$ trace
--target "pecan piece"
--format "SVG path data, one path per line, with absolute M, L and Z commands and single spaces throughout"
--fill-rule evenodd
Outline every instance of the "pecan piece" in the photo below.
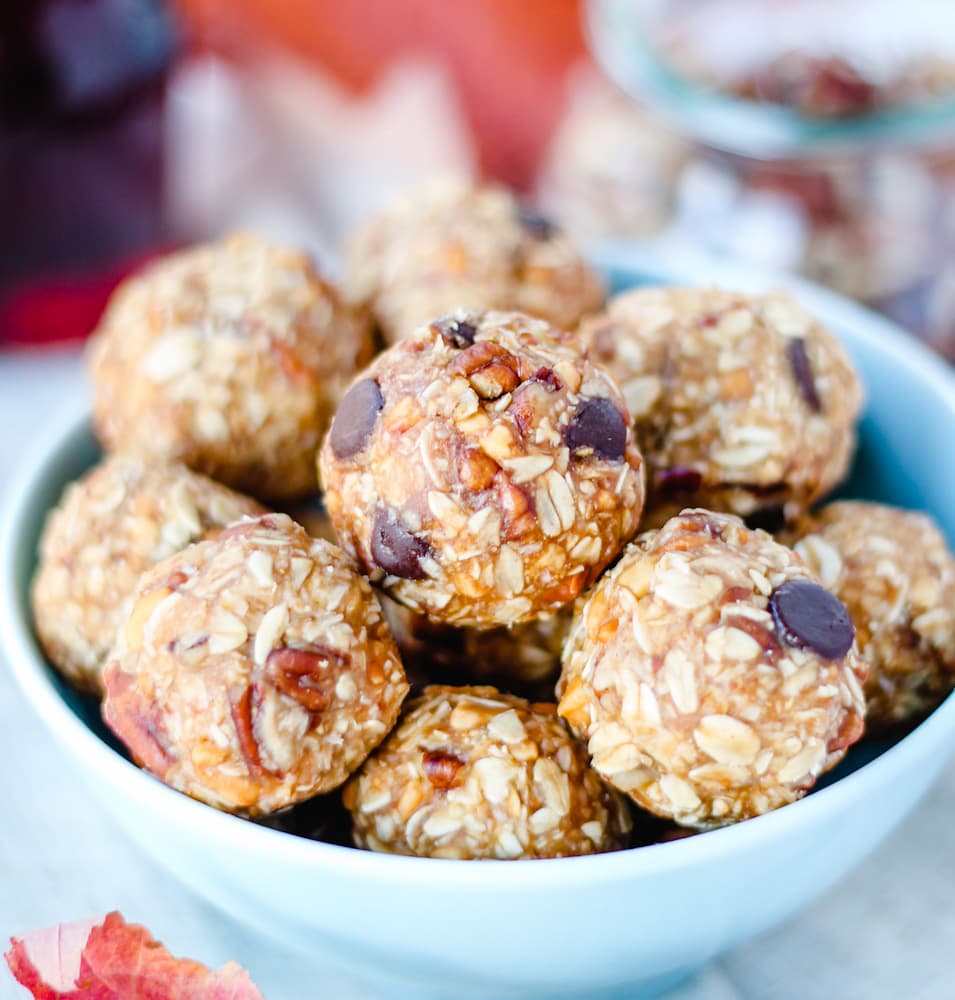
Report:
M 256 738 L 254 734 L 252 715 L 252 686 L 247 686 L 239 698 L 234 700 L 230 697 L 230 712 L 235 729 L 240 751 L 244 760 L 250 777 L 254 780 L 260 780 L 267 772 L 262 763 Z
M 512 391 L 521 383 L 520 362 L 516 357 L 495 343 L 487 341 L 480 341 L 467 348 L 453 360 L 448 369 L 453 374 L 461 374 L 467 376 L 472 387 L 482 399 L 492 400 Z
M 837 733 L 829 742 L 826 750 L 831 753 L 846 749 L 851 746 L 861 738 L 865 729 L 865 723 L 863 717 L 857 712 L 850 709 L 843 718 Z
M 163 779 L 177 758 L 166 746 L 168 739 L 163 729 L 161 715 L 157 707 L 147 703 L 132 677 L 124 673 L 115 662 L 108 665 L 103 674 L 103 680 L 107 695 L 102 708 L 104 722 L 128 749 L 132 757 L 138 764 Z
M 780 650 L 779 643 L 774 629 L 764 623 L 756 621 L 743 615 L 727 616 L 726 624 L 746 634 L 756 641 L 764 652 L 772 655 Z M 724 595 L 723 599 L 728 605 L 738 600 L 746 600 L 752 593 L 745 588 L 730 588 Z M 733 592 L 741 589 L 743 593 L 738 596 Z
M 424 753 L 422 757 L 422 767 L 428 780 L 434 787 L 444 789 L 450 788 L 454 783 L 458 772 L 464 763 L 460 758 L 448 752 L 441 750 L 433 750 Z
M 540 597 L 543 602 L 552 603 L 568 604 L 575 599 L 582 589 L 586 581 L 586 575 L 581 571 L 540 592 Z
M 266 674 L 277 689 L 297 701 L 310 712 L 321 712 L 327 708 L 331 700 L 330 696 L 321 685 L 328 667 L 343 668 L 350 662 L 350 655 L 322 644 L 313 644 L 309 649 L 282 647 L 272 650 L 266 659 Z
M 504 537 L 517 537 L 510 532 L 529 511 L 529 499 L 526 493 L 518 486 L 510 482 L 509 477 L 502 471 L 495 475 L 495 485 L 498 496 L 497 505 L 503 515 Z
M 457 467 L 460 481 L 470 491 L 481 491 L 487 489 L 491 484 L 500 467 L 492 458 L 481 451 L 473 448 L 468 448 L 463 450 L 458 459 Z

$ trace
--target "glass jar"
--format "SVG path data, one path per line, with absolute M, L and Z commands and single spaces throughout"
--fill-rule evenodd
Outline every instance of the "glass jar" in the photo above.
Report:
M 955 361 L 955 15 L 948 0 L 911 0 L 905 5 L 878 0 L 590 0 L 588 22 L 593 51 L 608 74 L 629 93 L 695 142 L 695 151 L 678 182 L 676 229 L 709 249 L 767 265 L 793 269 L 884 311 Z

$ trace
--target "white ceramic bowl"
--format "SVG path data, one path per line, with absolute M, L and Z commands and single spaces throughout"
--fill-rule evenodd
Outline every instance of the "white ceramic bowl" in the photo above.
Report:
M 388 979 L 396 995 L 626 997 L 653 995 L 718 954 L 784 919 L 840 879 L 900 822 L 941 771 L 955 746 L 955 699 L 950 699 L 905 739 L 865 764 L 874 751 L 854 750 L 838 773 L 844 776 L 797 803 L 757 819 L 685 840 L 602 856 L 544 861 L 467 863 L 384 856 L 302 839 L 222 814 L 172 791 L 130 764 L 87 724 L 82 708 L 46 666 L 32 633 L 27 593 L 41 520 L 64 486 L 87 467 L 95 455 L 86 413 L 74 409 L 53 422 L 11 477 L 0 537 L 0 615 L 4 652 L 34 709 L 107 810 L 167 869 L 229 913 L 293 947 L 328 954 L 377 979 Z M 885 321 L 829 293 L 799 283 L 709 263 L 668 262 L 656 255 L 621 263 L 619 256 L 608 269 L 617 287 L 641 282 L 710 283 L 756 291 L 788 283 L 812 310 L 844 338 L 868 387 L 869 401 L 852 491 L 859 495 L 927 508 L 955 538 L 955 507 L 950 498 L 955 455 L 955 379 L 947 368 Z

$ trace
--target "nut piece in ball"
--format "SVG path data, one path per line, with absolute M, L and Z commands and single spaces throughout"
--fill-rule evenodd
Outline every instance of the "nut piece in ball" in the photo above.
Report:
M 458 308 L 516 310 L 539 316 L 561 327 L 573 328 L 582 316 L 599 309 L 604 297 L 601 280 L 557 227 L 542 216 L 522 208 L 507 190 L 494 186 L 474 186 L 465 182 L 441 182 L 397 201 L 357 233 L 349 247 L 347 289 L 352 298 L 369 301 L 387 343 L 392 344 L 436 316 Z
M 641 535 L 612 570 L 599 581 L 575 621 L 564 652 L 559 711 L 579 737 L 586 739 L 595 770 L 644 808 L 684 825 L 701 828 L 723 825 L 764 813 L 800 798 L 823 772 L 834 766 L 863 732 L 865 666 L 853 643 L 853 628 L 844 606 L 809 573 L 800 557 L 762 531 L 749 531 L 737 517 L 691 509 L 668 521 L 662 529 Z
M 99 673 L 119 629 L 129 612 L 140 575 L 152 566 L 201 538 L 245 516 L 265 513 L 257 503 L 175 463 L 147 462 L 125 454 L 109 456 L 66 490 L 57 507 L 49 513 L 40 544 L 40 560 L 31 592 L 37 634 L 49 659 L 76 687 L 99 695 L 103 691 Z
M 498 859 L 561 857 L 610 851 L 625 846 L 630 820 L 624 801 L 598 778 L 587 762 L 586 752 L 569 734 L 550 704 L 533 704 L 490 687 L 432 687 L 412 703 L 398 727 L 346 787 L 343 800 L 353 817 L 355 844 L 374 851 L 439 858 Z
M 283 249 L 247 234 L 170 255 L 123 283 L 113 297 L 91 343 L 89 359 L 94 391 L 94 420 L 98 436 L 108 449 L 178 460 L 229 485 L 267 500 L 290 501 L 316 490 L 314 457 L 344 387 L 373 354 L 371 331 L 365 316 L 343 304 L 332 287 L 320 278 L 305 255 Z
M 160 564 L 141 579 L 135 603 L 103 673 L 106 695 L 103 711 L 106 722 L 141 764 L 170 786 L 220 809 L 256 817 L 274 812 L 340 786 L 393 726 L 408 688 L 398 653 L 372 590 L 339 549 L 321 540 L 314 540 L 285 515 L 271 514 L 234 524 L 212 540 L 199 543 Z
M 571 601 L 617 555 L 636 529 L 643 501 L 642 462 L 624 403 L 612 378 L 581 354 L 576 339 L 539 320 L 517 313 L 459 314 L 434 321 L 381 354 L 347 391 L 319 456 L 325 503 L 340 542 L 394 599 L 436 622 L 485 628 L 513 625 L 554 612 Z
M 611 300 L 605 312 L 582 323 L 581 334 L 593 360 L 605 365 L 619 383 L 635 422 L 637 440 L 647 461 L 648 501 L 643 527 L 656 527 L 687 506 L 735 513 L 761 526 L 797 516 L 844 478 L 853 450 L 863 392 L 846 354 L 836 338 L 786 295 L 749 296 L 715 289 L 650 288 L 626 292 Z
M 856 626 L 858 647 L 870 671 L 865 685 L 867 729 L 876 730 L 919 719 L 936 707 L 955 685 L 955 560 L 936 524 L 927 515 L 870 502 L 852 501 L 832 503 L 796 523 L 793 531 L 794 547 L 821 581 L 845 604 Z

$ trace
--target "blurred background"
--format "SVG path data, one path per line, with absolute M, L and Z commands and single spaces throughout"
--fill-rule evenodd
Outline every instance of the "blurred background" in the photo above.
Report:
M 651 242 L 676 251 L 707 252 L 799 272 L 882 310 L 955 361 L 955 3 L 944 0 L 579 0 L 109 0 L 4 0 L 0 8 L 0 350 L 78 341 L 90 332 L 114 283 L 154 254 L 237 227 L 253 227 L 279 240 L 305 246 L 334 275 L 344 234 L 393 195 L 441 173 L 494 178 L 515 187 L 594 250 Z

